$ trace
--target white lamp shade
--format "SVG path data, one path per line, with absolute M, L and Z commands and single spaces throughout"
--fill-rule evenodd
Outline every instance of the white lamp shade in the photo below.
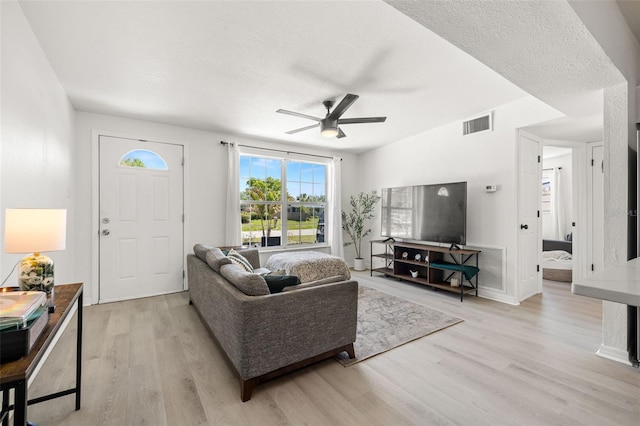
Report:
M 5 218 L 5 253 L 32 253 L 61 250 L 66 248 L 66 209 L 6 209 Z

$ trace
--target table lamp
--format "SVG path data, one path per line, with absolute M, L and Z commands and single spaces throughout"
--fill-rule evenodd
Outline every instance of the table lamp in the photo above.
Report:
M 34 253 L 25 257 L 20 261 L 18 281 L 22 290 L 33 291 L 43 291 L 47 293 L 49 312 L 54 312 L 54 265 L 52 259 L 47 256 L 41 254 L 41 252 L 64 250 L 66 246 L 66 209 L 6 209 L 5 218 L 5 253 Z

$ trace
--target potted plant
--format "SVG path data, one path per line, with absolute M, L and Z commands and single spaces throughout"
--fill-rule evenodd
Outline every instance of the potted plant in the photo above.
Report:
M 357 195 L 351 195 L 350 198 L 351 211 L 348 213 L 342 210 L 342 229 L 346 231 L 352 242 L 346 242 L 345 246 L 353 244 L 355 249 L 356 255 L 354 262 L 354 270 L 361 271 L 365 269 L 364 264 L 364 260 L 361 255 L 361 247 L 362 239 L 370 233 L 371 229 L 366 226 L 366 222 L 373 218 L 374 214 L 374 210 L 379 198 L 375 191 L 368 193 L 362 192 Z

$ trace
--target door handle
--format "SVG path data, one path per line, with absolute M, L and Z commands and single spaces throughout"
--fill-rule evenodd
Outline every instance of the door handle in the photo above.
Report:
M 101 231 L 102 235 L 107 236 L 111 233 L 110 232 L 108 229 L 105 229 Z
M 526 229 L 524 230 L 528 229 L 528 225 L 526 224 L 521 224 L 520 227 L 522 229 Z

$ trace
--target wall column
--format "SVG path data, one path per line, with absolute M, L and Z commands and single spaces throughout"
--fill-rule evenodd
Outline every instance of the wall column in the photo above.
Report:
M 628 109 L 629 84 L 625 83 L 604 89 L 603 133 L 604 147 L 604 164 L 605 168 L 604 181 L 604 265 L 606 269 L 623 264 L 627 262 L 627 216 L 628 212 L 627 199 L 628 185 L 627 181 L 628 169 L 627 159 L 629 142 Z M 602 343 L 597 355 L 627 363 L 626 340 L 627 329 L 626 312 L 626 305 L 612 302 L 603 301 Z

